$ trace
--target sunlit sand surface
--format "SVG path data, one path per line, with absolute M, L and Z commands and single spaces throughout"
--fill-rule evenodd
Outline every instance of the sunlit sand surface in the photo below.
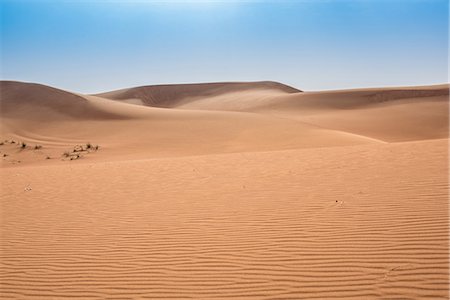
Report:
M 303 92 L 275 82 L 205 84 L 140 87 L 94 95 L 83 95 L 34 84 L 2 81 L 1 86 L 1 222 L 0 297 L 7 299 L 357 299 L 447 299 L 449 278 L 448 175 L 448 85 L 313 92 Z

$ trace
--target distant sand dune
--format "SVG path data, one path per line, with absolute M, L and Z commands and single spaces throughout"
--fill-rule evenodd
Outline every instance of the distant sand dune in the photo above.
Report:
M 226 94 L 240 92 L 256 91 L 275 92 L 276 94 L 297 93 L 302 91 L 280 83 L 267 81 L 265 82 L 252 82 L 246 83 L 240 82 L 218 83 L 192 84 L 166 85 L 145 86 L 126 89 L 103 93 L 95 95 L 114 100 L 141 100 L 145 105 L 157 107 L 163 107 L 167 108 L 177 106 L 188 101 L 194 101 L 198 99 L 213 97 Z
M 448 85 L 313 92 L 303 92 L 276 82 L 199 84 L 138 87 L 94 95 L 83 95 L 36 84 L 9 81 L 0 83 L 1 126 L 0 131 L 0 204 L 2 208 L 0 234 L 0 299 L 297 299 L 448 299 L 449 266 L 448 147 L 449 98 Z M 99 150 L 72 161 L 63 159 L 63 153 L 87 142 L 100 146 Z
M 209 89 L 207 84 L 199 85 L 174 85 L 142 87 L 102 94 L 113 99 L 131 102 L 137 97 L 149 106 L 163 106 L 191 110 L 237 111 L 244 112 L 270 113 L 274 116 L 291 118 L 327 129 L 347 132 L 389 142 L 444 138 L 448 136 L 448 107 L 449 85 L 444 85 L 412 87 L 359 89 L 353 90 L 316 92 L 303 92 L 292 90 L 281 85 L 262 83 L 257 83 L 253 86 L 247 83 L 242 86 L 213 84 Z M 176 94 L 176 100 L 168 104 L 167 100 L 172 94 Z

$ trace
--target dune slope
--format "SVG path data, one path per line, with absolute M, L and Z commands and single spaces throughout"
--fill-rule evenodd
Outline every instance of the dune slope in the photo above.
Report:
M 62 90 L 39 84 L 10 81 L 0 81 L 0 109 L 2 119 L 7 118 L 13 118 L 18 121 L 27 120 L 37 120 L 41 122 L 50 122 L 56 119 L 59 121 L 66 119 L 104 119 L 117 118 L 117 116 L 95 108 L 82 96 Z

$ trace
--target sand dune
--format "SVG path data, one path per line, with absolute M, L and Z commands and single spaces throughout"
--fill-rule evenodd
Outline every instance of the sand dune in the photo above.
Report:
M 288 118 L 243 112 L 169 109 L 133 105 L 114 101 L 99 97 L 68 93 L 32 84 L 20 83 L 13 89 L 13 83 L 8 83 L 5 94 L 1 96 L 1 104 L 5 107 L 2 130 L 2 135 L 20 141 L 24 140 L 34 144 L 43 145 L 47 155 L 58 158 L 70 145 L 93 142 L 102 146 L 105 159 L 144 158 L 252 151 L 261 151 L 316 147 L 350 145 L 382 142 L 377 140 L 356 134 L 321 127 Z M 44 159 L 36 160 L 31 153 L 14 149 L 8 152 L 10 160 L 15 161 L 41 163 Z M 21 100 L 19 110 L 14 110 L 15 98 L 21 97 L 21 93 L 31 94 Z M 69 112 L 64 111 L 65 106 Z M 132 127 L 133 133 L 129 134 Z
M 91 105 L 84 97 L 76 94 L 47 86 L 38 84 L 8 81 L 0 81 L 0 106 L 2 114 L 2 118 L 13 118 L 19 121 L 24 120 L 35 120 L 47 122 L 51 122 L 55 119 L 59 120 L 68 118 L 85 119 L 92 119 L 115 118 L 116 116 L 97 109 Z
M 304 93 L 301 97 L 287 97 L 282 101 L 260 109 L 264 112 L 293 118 L 311 124 L 325 128 L 331 128 L 366 136 L 388 142 L 411 141 L 418 140 L 448 138 L 448 112 L 449 108 L 448 93 L 448 86 L 434 86 L 429 87 L 394 89 L 375 89 L 347 91 Z
M 237 94 L 203 99 L 179 106 L 178 108 L 191 109 L 206 109 L 257 112 L 280 117 L 290 118 L 321 127 L 361 135 L 388 142 L 446 138 L 448 135 L 449 85 L 438 85 L 438 86 L 399 88 L 351 90 L 343 91 L 311 92 L 296 93 L 287 95 L 272 95 L 268 94 L 258 99 L 248 99 L 245 94 Z
M 0 298 L 11 299 L 434 299 L 448 299 L 449 264 L 448 225 L 448 85 L 313 92 L 303 92 L 274 82 L 177 85 L 139 87 L 95 95 L 84 95 L 30 83 L 1 82 L 0 103 L 1 110 L 0 181 L 1 208 Z M 70 160 L 62 154 L 79 146 L 78 159 Z M 98 150 L 86 149 L 88 142 L 100 146 Z
M 303 92 L 292 90 L 281 85 L 263 83 L 247 84 L 238 89 L 234 84 L 227 85 L 213 84 L 208 90 L 205 85 L 172 85 L 137 88 L 102 94 L 111 98 L 133 103 L 133 99 L 138 99 L 148 106 L 157 106 L 193 110 L 235 111 L 265 113 L 284 118 L 290 118 L 326 129 L 342 131 L 388 142 L 444 138 L 448 136 L 448 105 L 449 85 L 409 87 L 379 88 L 318 92 Z M 167 101 L 173 94 L 177 95 L 174 101 Z
M 255 92 L 262 91 L 266 93 L 279 95 L 293 93 L 297 93 L 301 91 L 289 86 L 280 83 L 266 81 L 268 82 L 252 82 L 246 83 L 240 82 L 218 83 L 192 84 L 166 85 L 161 85 L 137 87 L 98 94 L 96 96 L 102 97 L 114 100 L 119 100 L 131 103 L 138 103 L 149 106 L 169 108 L 174 107 L 200 99 L 220 96 L 225 94 L 246 92 L 252 97 L 250 92 Z M 258 98 L 258 96 L 253 96 L 253 98 Z

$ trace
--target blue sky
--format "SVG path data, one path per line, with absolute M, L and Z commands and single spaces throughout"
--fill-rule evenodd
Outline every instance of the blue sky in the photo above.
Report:
M 317 90 L 383 86 L 431 84 L 448 82 L 448 0 L 364 0 L 234 1 L 48 1 L 0 0 L 1 6 L 1 79 L 37 82 L 73 91 L 90 93 L 142 85 L 172 83 L 273 80 L 282 82 L 304 90 Z

